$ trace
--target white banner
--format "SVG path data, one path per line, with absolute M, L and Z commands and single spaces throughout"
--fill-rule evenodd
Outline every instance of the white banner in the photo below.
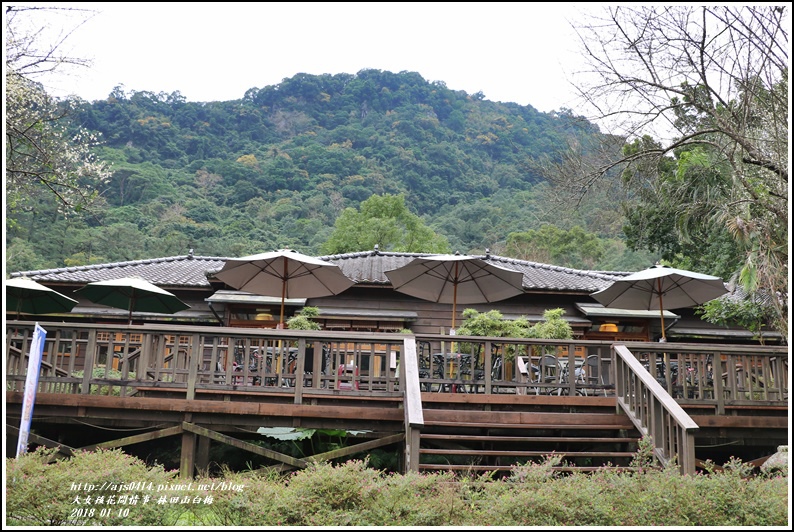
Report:
M 32 412 L 37 390 L 41 363 L 46 336 L 46 331 L 36 322 L 30 348 L 23 402 L 19 436 L 16 456 L 18 457 L 26 452 L 32 417 Z

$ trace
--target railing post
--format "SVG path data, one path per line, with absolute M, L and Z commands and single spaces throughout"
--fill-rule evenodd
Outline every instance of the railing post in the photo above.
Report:
M 136 366 L 136 380 L 143 381 L 147 379 L 147 371 L 152 357 L 155 333 L 151 333 L 147 332 L 142 336 L 141 354 Z
M 88 339 L 84 361 L 83 373 L 83 380 L 81 386 L 81 394 L 90 394 L 90 380 L 92 379 L 97 347 L 97 329 L 90 329 L 88 335 Z
M 298 341 L 298 355 L 295 372 L 295 385 L 294 404 L 301 404 L 302 400 L 304 381 L 306 350 L 306 339 L 301 337 Z
M 195 399 L 196 385 L 199 365 L 201 364 L 203 356 L 202 347 L 200 344 L 200 338 L 199 334 L 194 334 L 192 337 L 192 343 L 188 357 L 188 374 L 186 394 L 186 399 L 191 400 Z
M 490 342 L 486 341 L 483 347 L 483 368 L 485 384 L 485 393 L 490 395 L 492 393 L 493 379 L 492 370 L 493 364 L 491 346 Z M 504 361 L 504 352 L 503 354 L 503 363 Z
M 690 429 L 682 428 L 682 435 L 680 444 L 681 456 L 679 467 L 681 474 L 694 474 L 696 470 L 695 461 L 695 452 L 694 435 Z
M 568 396 L 576 396 L 576 375 L 575 356 L 574 358 L 575 350 L 573 344 L 568 344 L 567 349 L 567 356 L 566 354 L 567 362 Z
M 414 337 L 409 337 L 404 340 L 403 355 L 400 365 L 400 374 L 403 385 L 404 395 L 405 439 L 405 457 L 406 471 L 419 472 L 420 451 L 419 453 L 421 430 L 424 425 L 420 390 L 416 342 Z
M 725 399 L 723 379 L 722 358 L 721 353 L 715 353 L 713 357 L 712 380 L 716 403 L 716 414 L 721 415 L 725 415 Z
M 614 343 L 610 348 L 610 375 L 611 381 L 614 385 L 616 398 L 620 398 L 623 397 L 624 387 L 624 376 L 623 366 L 620 362 L 620 358 L 617 357 Z M 620 401 L 616 401 L 615 408 L 617 414 L 621 413 Z

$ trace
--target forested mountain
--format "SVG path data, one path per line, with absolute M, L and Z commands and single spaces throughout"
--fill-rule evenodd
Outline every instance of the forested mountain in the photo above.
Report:
M 427 82 L 419 73 L 364 70 L 356 74 L 320 75 L 299 74 L 276 85 L 249 89 L 239 101 L 189 103 L 181 95 L 116 89 L 105 100 L 79 103 L 72 124 L 102 134 L 95 154 L 112 164 L 113 175 L 101 191 L 102 201 L 75 216 L 62 215 L 50 197 L 30 198 L 27 205 L 7 214 L 9 271 L 185 254 L 192 248 L 197 255 L 236 256 L 287 247 L 319 255 L 344 208 L 356 208 L 373 195 L 404 195 L 406 208 L 449 242 L 449 251 L 481 252 L 485 249 L 568 266 L 601 269 L 640 269 L 652 263 L 649 254 L 627 252 L 621 238 L 622 218 L 615 189 L 589 194 L 587 205 L 566 205 L 544 179 L 537 161 L 545 156 L 553 160 L 571 145 L 585 153 L 603 139 L 597 127 L 568 110 L 545 114 L 529 106 L 488 101 L 481 92 L 473 95 L 447 88 L 443 82 Z M 555 240 L 557 252 L 507 244 L 528 230 Z

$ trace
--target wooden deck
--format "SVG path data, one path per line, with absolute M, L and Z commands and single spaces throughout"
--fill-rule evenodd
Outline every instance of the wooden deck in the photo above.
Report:
M 683 473 L 691 473 L 707 459 L 722 465 L 731 455 L 759 464 L 788 440 L 788 353 L 786 348 L 690 344 L 615 344 L 592 341 L 548 341 L 456 336 L 455 351 L 447 336 L 160 326 L 121 326 L 41 323 L 47 332 L 29 443 L 61 447 L 64 453 L 100 447 L 124 447 L 161 438 L 181 437 L 181 472 L 186 477 L 207 466 L 210 445 L 229 445 L 265 458 L 281 471 L 304 467 L 312 460 L 331 460 L 378 448 L 400 452 L 402 471 L 451 470 L 461 472 L 508 471 L 513 465 L 553 454 L 564 458 L 558 468 L 586 471 L 605 466 L 627 468 L 642 435 L 652 435 L 660 465 L 675 459 Z M 295 427 L 359 431 L 344 449 L 296 459 L 247 442 L 259 427 Z M 16 448 L 33 322 L 9 322 L 6 339 L 6 425 L 10 449 Z M 541 375 L 541 358 L 550 352 L 557 356 L 557 376 Z

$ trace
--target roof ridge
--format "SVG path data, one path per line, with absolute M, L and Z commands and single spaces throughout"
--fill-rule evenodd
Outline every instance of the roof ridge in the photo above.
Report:
M 417 257 L 433 255 L 433 253 L 415 252 L 382 251 L 381 251 L 376 249 L 366 251 L 342 253 L 338 254 L 316 256 L 317 259 L 324 260 L 334 260 L 356 258 L 371 256 L 412 256 Z
M 173 286 L 206 287 L 213 281 L 212 277 L 221 269 L 228 257 L 195 256 L 191 254 L 129 261 L 17 272 L 10 274 L 10 278 L 24 277 L 64 283 L 89 282 L 133 274 L 139 275 L 160 286 Z M 577 290 L 589 292 L 596 291 L 625 275 L 618 272 L 604 272 L 569 268 L 486 253 L 485 255 L 470 255 L 492 264 L 522 273 L 525 288 L 540 290 Z M 386 285 L 390 282 L 384 272 L 410 262 L 414 259 L 439 254 L 418 252 L 384 251 L 372 250 L 335 254 L 316 257 L 341 267 L 346 276 L 358 284 L 371 284 Z
M 36 270 L 31 270 L 11 273 L 10 277 L 24 277 L 30 275 L 43 275 L 68 272 L 75 272 L 97 270 L 120 267 L 133 266 L 141 264 L 155 264 L 169 262 L 173 262 L 179 260 L 219 260 L 226 261 L 226 257 L 197 256 L 193 255 L 181 255 L 177 256 L 133 260 L 129 261 L 99 263 L 95 264 Z
M 544 263 L 537 262 L 514 258 L 501 256 L 491 254 L 483 257 L 492 260 L 507 263 L 520 264 L 531 267 L 553 271 L 558 271 L 565 272 L 608 280 L 613 280 L 631 272 L 609 272 L 597 270 L 588 270 L 578 269 Z

